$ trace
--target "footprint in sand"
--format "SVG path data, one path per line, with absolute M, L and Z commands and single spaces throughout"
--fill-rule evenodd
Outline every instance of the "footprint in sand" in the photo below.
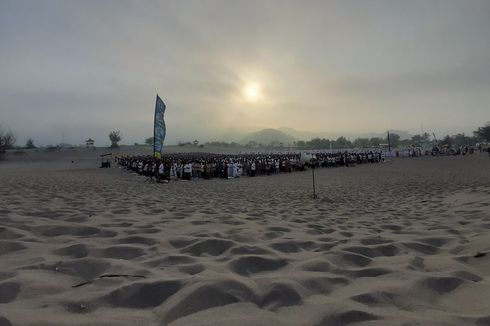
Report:
M 229 266 L 232 271 L 240 275 L 244 276 L 248 276 L 252 274 L 273 271 L 285 267 L 288 263 L 283 259 L 277 259 L 269 258 L 258 256 L 242 256 L 230 262 Z
M 0 303 L 8 303 L 14 301 L 17 296 L 17 295 L 20 291 L 20 284 L 15 282 L 6 282 L 4 283 L 0 283 Z
M 376 315 L 367 312 L 356 310 L 350 310 L 345 312 L 339 313 L 330 314 L 324 317 L 319 323 L 315 324 L 315 326 L 335 326 L 348 325 L 350 324 L 364 322 L 383 319 Z
M 178 280 L 174 280 L 170 281 L 159 281 L 151 283 L 145 282 L 139 282 L 118 288 L 102 298 L 102 301 L 107 303 L 114 307 L 137 308 L 146 308 L 159 306 L 163 302 L 180 290 L 183 286 L 182 282 Z

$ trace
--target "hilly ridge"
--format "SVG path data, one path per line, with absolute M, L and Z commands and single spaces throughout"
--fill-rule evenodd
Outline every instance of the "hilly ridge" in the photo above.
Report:
M 242 144 L 246 144 L 250 142 L 266 145 L 273 143 L 281 143 L 285 145 L 292 144 L 297 141 L 300 140 L 308 141 L 314 138 L 325 138 L 334 140 L 341 136 L 343 136 L 351 140 L 358 138 L 374 138 L 372 137 L 386 138 L 386 132 L 376 133 L 355 134 L 343 133 L 344 134 L 329 132 L 319 132 L 301 131 L 287 127 L 281 127 L 277 129 L 268 128 L 247 134 L 248 135 L 242 137 L 238 142 Z M 390 130 L 390 133 L 394 133 L 399 135 L 401 139 L 409 139 L 413 136 L 406 131 Z
M 276 143 L 291 144 L 298 140 L 298 139 L 288 134 L 276 129 L 268 128 L 255 132 L 251 133 L 242 139 L 239 143 L 246 144 L 250 142 L 255 142 L 259 144 L 268 144 L 276 142 Z

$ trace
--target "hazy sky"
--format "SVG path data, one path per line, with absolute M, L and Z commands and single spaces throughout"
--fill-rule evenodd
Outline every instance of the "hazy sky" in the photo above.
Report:
M 170 143 L 185 140 L 214 138 L 223 130 L 286 126 L 301 130 L 349 133 L 395 129 L 418 132 L 421 126 L 439 133 L 463 131 L 468 133 L 490 119 L 490 0 L 424 0 L 254 1 L 246 0 L 200 1 L 44 0 L 0 0 L 0 124 L 13 130 L 22 144 L 30 136 L 39 144 L 66 142 L 78 144 L 92 136 L 100 146 L 108 143 L 107 135 L 111 129 L 121 129 L 125 143 L 141 142 L 153 134 L 152 123 L 156 92 L 166 101 L 167 138 Z

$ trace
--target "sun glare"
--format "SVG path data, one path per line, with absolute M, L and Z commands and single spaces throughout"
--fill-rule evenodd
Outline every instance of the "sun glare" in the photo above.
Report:
M 260 96 L 260 92 L 259 85 L 257 84 L 248 84 L 244 89 L 244 95 L 247 101 L 252 102 L 254 102 L 258 100 Z

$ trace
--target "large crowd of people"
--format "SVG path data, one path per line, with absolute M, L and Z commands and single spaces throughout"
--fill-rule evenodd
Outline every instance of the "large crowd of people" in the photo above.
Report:
M 338 167 L 351 167 L 357 164 L 376 163 L 384 161 L 384 151 L 364 151 L 315 152 L 314 156 L 303 153 L 251 153 L 230 155 L 226 154 L 200 153 L 186 153 L 166 154 L 160 159 L 156 159 L 151 156 L 121 156 L 116 158 L 119 165 L 135 173 L 161 181 L 202 179 L 250 177 L 302 171 L 309 167 L 327 168 Z

